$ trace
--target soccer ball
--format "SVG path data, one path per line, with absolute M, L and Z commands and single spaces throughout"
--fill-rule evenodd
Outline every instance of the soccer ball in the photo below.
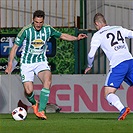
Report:
M 25 109 L 21 107 L 19 107 L 15 108 L 12 112 L 12 116 L 14 119 L 14 120 L 18 121 L 26 119 L 27 113 Z

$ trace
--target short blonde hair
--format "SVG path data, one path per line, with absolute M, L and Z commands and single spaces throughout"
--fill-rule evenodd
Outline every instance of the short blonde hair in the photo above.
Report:
M 94 24 L 96 24 L 96 22 L 100 22 L 106 24 L 106 21 L 103 14 L 99 13 L 97 13 L 96 15 L 95 13 L 94 20 Z

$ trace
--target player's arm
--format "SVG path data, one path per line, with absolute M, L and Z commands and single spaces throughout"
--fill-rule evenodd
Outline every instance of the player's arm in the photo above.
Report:
M 129 30 L 128 38 L 129 36 L 129 38 L 133 38 L 133 31 Z
M 94 57 L 96 52 L 98 48 L 99 47 L 93 46 L 91 46 L 90 53 L 89 51 L 87 59 L 88 61 L 88 67 L 86 68 L 84 73 L 86 74 L 90 69 L 91 71 L 91 69 L 93 65 Z
M 74 36 L 64 33 L 62 33 L 60 37 L 61 39 L 69 41 L 74 41 L 86 38 L 87 37 L 89 37 L 85 34 L 79 34 L 78 37 Z
M 125 28 L 122 29 L 122 33 L 123 33 L 125 37 L 129 38 L 133 38 L 133 31 L 131 30 L 129 30 Z
M 9 58 L 8 65 L 5 71 L 5 73 L 6 73 L 10 74 L 12 71 L 12 63 L 14 58 L 16 54 L 17 48 L 18 50 L 18 45 L 14 44 L 10 52 Z

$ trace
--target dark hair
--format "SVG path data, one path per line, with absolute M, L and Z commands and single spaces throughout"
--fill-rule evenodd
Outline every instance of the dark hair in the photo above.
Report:
M 45 16 L 45 12 L 41 10 L 36 10 L 33 14 L 33 20 L 35 17 L 39 17 L 39 18 L 43 17 L 44 20 Z
M 99 13 L 97 13 L 96 15 L 95 13 L 94 19 L 94 23 L 98 22 L 102 22 L 106 24 L 106 21 L 103 14 Z

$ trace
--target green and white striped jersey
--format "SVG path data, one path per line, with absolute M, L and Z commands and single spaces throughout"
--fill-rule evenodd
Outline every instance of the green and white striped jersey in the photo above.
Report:
M 32 25 L 34 24 L 30 24 L 27 26 L 23 27 L 23 28 L 18 34 L 16 38 L 14 43 L 18 45 L 19 46 L 23 44 L 23 49 L 21 55 L 21 63 L 28 64 L 33 63 L 46 61 L 47 60 L 46 53 L 47 47 L 46 40 L 47 42 L 50 37 L 60 38 L 61 34 L 62 33 L 56 30 L 52 27 L 49 25 L 43 25 L 40 31 L 35 30 L 34 26 Z

